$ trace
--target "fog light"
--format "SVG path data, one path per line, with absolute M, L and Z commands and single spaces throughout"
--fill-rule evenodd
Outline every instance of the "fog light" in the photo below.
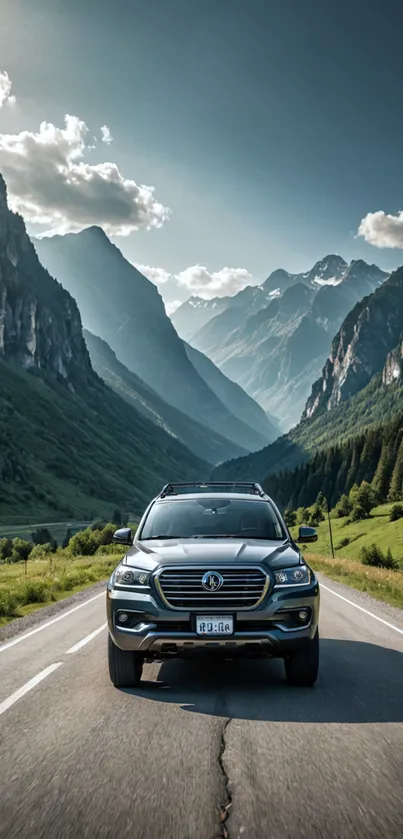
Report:
M 302 610 L 298 612 L 298 619 L 302 622 L 306 623 L 309 617 L 309 614 L 307 610 Z
M 117 616 L 119 623 L 125 623 L 129 620 L 129 616 L 127 613 L 123 612 L 119 612 Z

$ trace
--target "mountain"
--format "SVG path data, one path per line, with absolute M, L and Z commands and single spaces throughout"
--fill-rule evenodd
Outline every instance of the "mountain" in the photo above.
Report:
M 393 351 L 401 339 L 403 328 L 403 267 L 392 273 L 389 278 L 376 292 L 360 301 L 347 316 L 333 341 L 331 351 L 320 376 L 313 386 L 304 414 L 306 418 L 312 417 L 324 410 L 328 410 L 352 396 L 368 384 L 372 377 L 383 370 L 389 352 Z
M 116 506 L 138 514 L 166 480 L 191 480 L 210 475 L 210 464 L 193 455 L 184 445 L 146 419 L 108 388 L 93 370 L 82 331 L 80 314 L 74 299 L 42 266 L 26 233 L 22 218 L 8 210 L 5 182 L 0 178 L 0 515 L 9 517 L 92 517 L 111 514 Z
M 205 300 L 196 296 L 191 296 L 189 299 L 179 306 L 171 316 L 171 320 L 180 337 L 186 341 L 191 339 L 193 335 L 215 316 L 221 313 L 226 307 L 228 302 L 231 298 L 226 297 L 222 298 L 214 298 L 210 300 Z
M 77 301 L 84 325 L 89 331 L 101 337 L 112 348 L 120 362 L 161 396 L 163 400 L 204 425 L 215 433 L 228 439 L 232 447 L 246 452 L 260 447 L 260 437 L 256 439 L 246 423 L 233 416 L 194 368 L 186 353 L 185 348 L 166 313 L 163 301 L 156 287 L 137 270 L 110 241 L 100 228 L 92 227 L 79 233 L 36 240 L 35 245 L 42 261 L 51 272 L 56 275 Z
M 184 342 L 186 352 L 190 361 L 209 387 L 226 406 L 232 414 L 240 420 L 247 422 L 249 427 L 263 439 L 272 441 L 279 436 L 280 430 L 274 417 L 269 417 L 258 404 L 238 385 L 226 376 L 211 362 L 209 358 L 188 344 Z M 251 438 L 251 451 L 256 445 L 257 437 Z
M 260 452 L 221 465 L 213 474 L 218 479 L 245 479 L 263 480 L 266 475 L 283 473 L 310 459 L 314 452 L 352 438 L 366 429 L 392 420 L 403 413 L 403 267 L 392 274 L 377 290 L 357 304 L 347 316 L 333 341 L 332 350 L 319 379 L 314 384 L 301 422 L 291 431 Z
M 349 265 L 338 255 L 329 255 L 315 264 L 309 273 L 293 275 L 278 269 L 259 287 L 251 287 L 236 295 L 223 312 L 210 320 L 192 339 L 192 345 L 209 356 L 226 375 L 240 385 L 266 410 L 278 417 L 285 430 L 299 421 L 313 381 L 319 374 L 331 343 L 331 338 L 340 326 L 345 316 L 362 297 L 372 292 L 386 279 L 387 274 L 375 266 L 358 259 Z M 243 294 L 243 305 L 236 304 L 239 296 Z
M 117 358 L 115 354 L 105 341 L 84 330 L 84 336 L 90 355 L 93 368 L 109 387 L 153 423 L 184 444 L 198 457 L 207 457 L 211 463 L 216 464 L 228 457 L 228 451 L 235 448 L 227 439 L 218 435 L 166 402 L 137 376 L 126 368 Z

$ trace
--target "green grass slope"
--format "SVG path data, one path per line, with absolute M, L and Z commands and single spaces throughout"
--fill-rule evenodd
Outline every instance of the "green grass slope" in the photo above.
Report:
M 172 480 L 189 480 L 209 477 L 210 465 L 195 456 L 182 444 L 147 420 L 107 387 L 95 374 L 84 383 L 75 382 L 75 393 L 55 381 L 31 374 L 0 362 L 0 516 L 4 522 L 8 517 L 23 516 L 27 520 L 46 521 L 54 517 L 92 519 L 98 516 L 110 517 L 116 506 L 139 513 L 165 482 Z
M 374 543 L 378 545 L 385 554 L 389 547 L 395 559 L 397 559 L 403 572 L 403 518 L 393 522 L 389 522 L 389 515 L 393 504 L 384 504 L 374 509 L 369 518 L 361 521 L 348 523 L 348 518 L 331 518 L 334 545 L 336 555 L 348 559 L 359 560 L 362 547 L 368 547 Z M 331 555 L 330 538 L 328 520 L 322 522 L 317 526 L 318 542 L 309 546 L 309 553 L 313 555 Z M 298 528 L 292 530 L 296 536 Z M 348 544 L 342 544 L 348 539 Z

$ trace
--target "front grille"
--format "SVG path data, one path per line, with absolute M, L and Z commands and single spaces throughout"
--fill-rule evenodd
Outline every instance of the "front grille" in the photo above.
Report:
M 190 610 L 208 610 L 212 612 L 217 609 L 231 611 L 254 608 L 260 603 L 267 591 L 269 583 L 269 577 L 258 567 L 228 568 L 219 567 L 213 568 L 180 568 L 176 567 L 162 572 L 156 579 L 157 588 L 165 601 L 171 608 Z M 202 582 L 204 575 L 210 571 L 221 576 L 223 582 L 218 590 L 205 590 Z

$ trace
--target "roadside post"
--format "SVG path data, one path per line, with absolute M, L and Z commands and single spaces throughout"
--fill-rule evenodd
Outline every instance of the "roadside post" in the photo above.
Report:
M 327 502 L 328 526 L 329 526 L 330 546 L 331 546 L 332 558 L 335 558 L 334 546 L 333 542 L 332 527 L 330 515 L 330 506 L 329 499 L 328 496 L 326 500 Z

